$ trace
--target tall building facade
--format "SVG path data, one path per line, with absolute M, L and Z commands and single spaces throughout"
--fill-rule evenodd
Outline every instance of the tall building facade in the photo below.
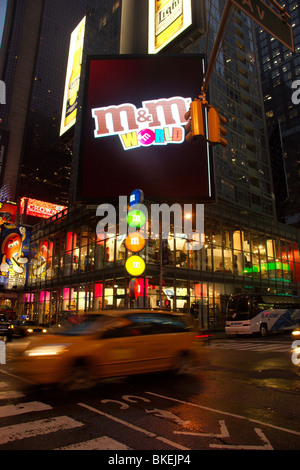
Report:
M 2 61 L 1 79 L 5 82 L 7 91 L 7 103 L 1 106 L 0 113 L 1 122 L 0 129 L 9 132 L 9 140 L 7 148 L 7 155 L 2 167 L 1 184 L 9 184 L 10 190 L 11 200 L 16 201 L 17 197 L 18 178 L 18 174 L 22 158 L 22 154 L 26 125 L 28 109 L 30 101 L 30 95 L 39 40 L 44 4 L 43 0 L 35 2 L 28 0 L 29 1 L 12 2 L 8 2 L 8 7 L 7 22 L 9 22 L 8 28 L 5 27 L 5 40 L 3 43 L 4 56 Z
M 176 238 L 174 226 L 170 231 L 167 241 L 162 246 L 157 238 L 152 237 L 151 228 L 142 255 L 146 264 L 146 270 L 139 278 L 139 296 L 135 299 L 130 297 L 128 289 L 130 278 L 124 266 L 128 253 L 123 232 L 104 239 L 98 239 L 96 232 L 97 223 L 96 206 L 76 205 L 75 183 L 78 172 L 78 159 L 81 125 L 81 110 L 79 110 L 75 131 L 70 195 L 74 202 L 68 210 L 38 225 L 32 234 L 33 254 L 27 291 L 23 299 L 28 313 L 38 312 L 39 318 L 56 321 L 62 314 L 110 308 L 145 306 L 152 307 L 169 305 L 172 310 L 195 314 L 202 328 L 224 325 L 226 300 L 231 293 L 254 291 L 291 294 L 299 291 L 300 275 L 298 231 L 278 222 L 276 218 L 271 170 L 253 25 L 249 18 L 239 11 L 233 11 L 209 86 L 209 103 L 218 108 L 227 119 L 227 148 L 215 147 L 213 154 L 216 195 L 216 203 L 205 205 L 205 218 L 202 250 L 190 251 L 186 240 Z M 85 45 L 85 54 L 116 54 L 120 51 L 122 12 L 125 2 L 120 0 L 108 0 L 100 2 L 90 0 L 88 4 Z M 206 2 L 208 33 L 190 45 L 182 44 L 181 53 L 206 53 L 209 58 L 225 2 Z M 82 99 L 85 82 L 83 73 L 80 94 Z M 117 176 L 119 168 L 111 168 L 111 177 Z
M 294 53 L 261 28 L 256 28 L 256 34 L 265 112 L 271 151 L 271 158 L 274 177 L 274 185 L 276 189 L 276 201 L 278 220 L 300 227 L 300 152 L 298 143 L 300 132 L 300 105 L 292 102 L 292 95 L 295 90 L 292 86 L 294 82 L 300 79 L 300 10 L 298 2 L 294 0 L 290 0 L 280 3 L 290 15 L 289 23 L 292 27 L 294 43 Z
M 16 200 L 24 196 L 64 205 L 68 204 L 70 174 L 72 155 L 71 149 L 59 138 L 60 121 L 65 81 L 70 35 L 86 12 L 86 1 L 51 1 L 31 2 L 27 0 L 9 0 L 7 22 L 1 55 L 1 79 L 6 83 L 7 103 L 0 110 L 1 123 L 0 128 L 9 131 L 11 136 L 8 147 L 6 163 L 3 169 L 2 184 L 9 183 L 11 190 L 11 200 Z M 20 108 L 22 113 L 22 122 L 20 122 Z M 16 114 L 19 121 L 16 126 Z
M 250 19 L 242 12 L 232 9 L 231 15 L 228 20 L 226 33 L 209 86 L 209 94 L 210 104 L 219 108 L 228 121 L 226 125 L 228 145 L 226 149 L 219 147 L 214 149 L 216 188 L 219 202 L 226 202 L 251 213 L 259 213 L 271 217 L 275 216 L 274 196 L 270 163 L 262 101 L 258 63 L 256 55 L 255 40 L 253 33 L 253 25 Z M 215 1 L 207 4 L 209 30 L 207 36 L 199 43 L 186 49 L 186 52 L 208 51 L 208 60 L 211 51 L 223 10 Z

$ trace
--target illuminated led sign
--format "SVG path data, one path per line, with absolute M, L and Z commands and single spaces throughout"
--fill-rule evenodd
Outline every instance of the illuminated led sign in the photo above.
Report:
M 166 46 L 190 26 L 192 25 L 192 4 L 191 0 L 149 0 L 149 16 L 148 52 L 149 54 L 156 53 Z
M 26 214 L 29 215 L 41 218 L 48 218 L 66 209 L 66 207 L 55 204 L 50 203 L 29 198 L 22 198 L 21 201 L 21 211 L 23 214 L 25 207 L 25 203 L 26 199 L 28 199 L 27 206 Z
M 132 149 L 142 146 L 146 147 L 153 145 L 179 144 L 185 141 L 185 131 L 183 126 L 186 124 L 185 114 L 190 108 L 191 98 L 176 97 L 166 98 L 142 102 L 142 108 L 137 108 L 134 104 L 126 103 L 116 106 L 111 106 L 92 109 L 92 115 L 95 121 L 94 137 L 97 138 L 111 136 L 116 134 L 119 135 L 124 150 Z
M 60 136 L 62 135 L 75 124 L 76 120 L 78 103 L 78 96 L 80 81 L 82 57 L 85 29 L 86 16 L 78 25 L 71 35 L 68 60 L 64 94 L 60 132 Z
M 121 195 L 130 194 L 133 188 L 142 188 L 150 201 L 177 202 L 214 202 L 212 152 L 207 144 L 199 140 L 190 146 L 185 140 L 185 114 L 189 110 L 190 102 L 199 95 L 203 80 L 204 56 L 184 54 L 173 56 L 157 55 L 133 56 L 124 54 L 116 56 L 87 56 L 80 129 L 81 129 L 77 178 L 77 202 L 90 203 L 115 202 Z

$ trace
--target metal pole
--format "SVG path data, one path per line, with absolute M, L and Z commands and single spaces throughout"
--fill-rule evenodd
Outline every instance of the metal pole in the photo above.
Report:
M 147 54 L 148 50 L 148 0 L 123 0 L 122 5 L 121 22 L 120 45 L 120 54 Z
M 219 27 L 210 58 L 210 60 L 207 71 L 205 76 L 205 80 L 202 89 L 203 93 L 205 94 L 207 90 L 208 86 L 209 80 L 211 76 L 216 60 L 220 44 L 225 28 L 226 24 L 231 8 L 232 5 L 231 0 L 226 0 L 225 8 L 224 9 Z

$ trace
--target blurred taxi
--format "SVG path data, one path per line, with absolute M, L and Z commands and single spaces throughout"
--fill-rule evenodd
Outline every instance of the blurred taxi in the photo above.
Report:
M 18 320 L 13 323 L 13 336 L 18 336 L 22 337 L 37 334 L 43 334 L 47 333 L 47 329 L 44 326 L 37 323 L 33 321 L 27 320 Z
M 43 336 L 33 338 L 25 350 L 15 363 L 16 372 L 36 384 L 59 384 L 66 389 L 86 388 L 92 385 L 98 380 L 103 378 L 174 369 L 183 372 L 189 372 L 189 367 L 195 358 L 194 341 L 195 335 L 180 315 L 173 314 L 162 311 L 136 310 L 110 311 L 101 315 L 89 314 L 80 324 Z

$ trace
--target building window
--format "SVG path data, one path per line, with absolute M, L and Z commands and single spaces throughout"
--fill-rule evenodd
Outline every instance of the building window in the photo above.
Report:
M 119 0 L 115 0 L 112 6 L 112 13 L 113 13 L 119 8 L 120 4 Z

